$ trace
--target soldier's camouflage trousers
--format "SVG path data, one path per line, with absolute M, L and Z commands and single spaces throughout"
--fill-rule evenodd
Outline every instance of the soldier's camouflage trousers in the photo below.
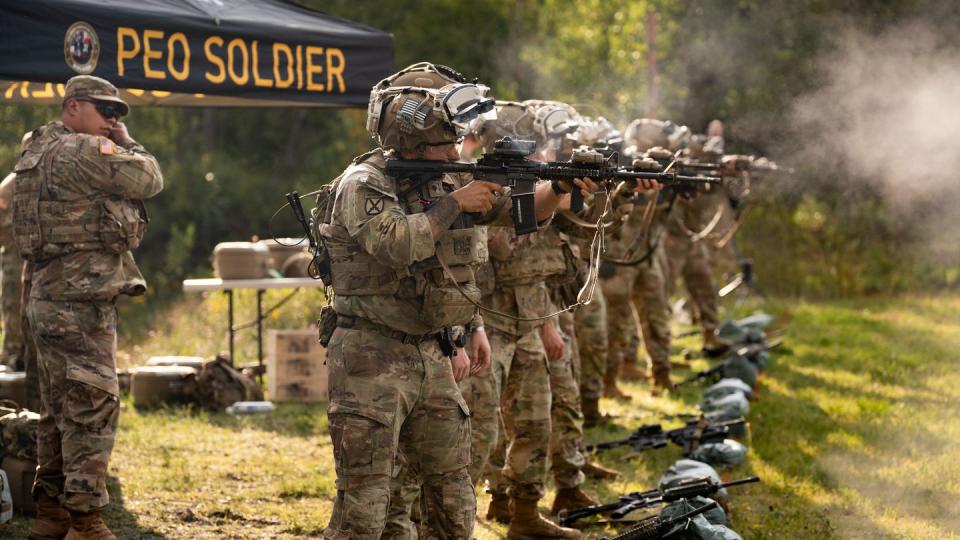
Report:
M 665 241 L 668 264 L 667 283 L 668 295 L 672 296 L 675 289 L 677 279 L 682 276 L 691 299 L 699 313 L 701 325 L 705 331 L 712 332 L 718 327 L 718 292 L 711 272 L 707 247 L 704 242 L 691 242 L 689 238 L 667 233 Z
M 30 299 L 27 308 L 28 321 L 34 334 L 38 355 L 42 408 L 38 431 L 38 468 L 33 492 L 36 497 L 41 489 L 52 497 L 59 497 L 65 508 L 80 512 L 88 512 L 102 508 L 108 504 L 106 481 L 109 460 L 113 447 L 119 415 L 118 382 L 115 364 L 117 315 L 115 305 L 109 302 L 53 302 Z
M 499 402 L 501 394 L 502 374 L 500 369 L 494 370 L 492 366 L 461 381 L 459 385 L 463 396 L 471 411 L 471 456 L 469 468 L 469 474 L 474 485 L 479 485 L 490 458 L 491 453 L 496 445 L 501 422 Z
M 613 274 L 600 279 L 600 283 L 607 301 L 608 339 L 608 345 L 606 366 L 607 372 L 607 380 L 616 379 L 621 365 L 625 363 L 636 363 L 637 353 L 637 345 L 639 341 L 639 317 L 634 305 L 632 297 L 632 289 L 636 284 L 631 280 L 636 278 L 636 267 L 616 266 Z
M 607 370 L 618 370 L 626 350 L 630 347 L 632 333 L 636 333 L 636 323 L 638 318 L 644 345 L 648 355 L 651 368 L 656 372 L 668 372 L 669 366 L 670 329 L 669 324 L 670 310 L 664 277 L 665 256 L 662 242 L 650 260 L 631 266 L 617 265 L 614 275 L 601 281 L 607 300 L 609 353 L 607 359 L 609 363 Z M 637 318 L 632 317 L 635 308 Z
M 574 318 L 572 313 L 566 312 L 559 316 L 559 326 L 564 342 L 564 353 L 562 358 L 550 363 L 550 384 L 552 397 L 551 416 L 552 429 L 550 445 L 551 459 L 551 468 L 557 488 L 572 488 L 581 485 L 585 479 L 582 469 L 585 464 L 585 458 L 581 450 L 583 442 L 583 416 L 580 403 L 579 380 L 579 360 L 577 346 L 574 337 Z
M 598 399 L 602 396 L 604 386 L 603 379 L 606 368 L 608 345 L 607 322 L 607 306 L 602 287 L 596 287 L 593 298 L 590 304 L 577 308 L 574 313 L 575 333 L 579 356 L 580 366 L 580 394 L 585 399 Z
M 481 372 L 463 379 L 458 385 L 471 413 L 470 421 L 471 441 L 471 456 L 468 470 L 473 486 L 480 484 L 483 473 L 489 461 L 490 454 L 496 444 L 501 422 L 499 408 L 501 373 L 495 376 L 492 365 Z M 420 511 L 418 500 L 421 488 L 418 478 L 414 478 L 401 453 L 397 455 L 399 472 L 391 482 L 391 497 L 387 520 L 382 538 L 398 539 L 417 538 L 411 518 L 411 513 Z M 471 350 L 468 341 L 467 350 Z
M 545 351 L 537 329 L 526 333 L 519 339 L 491 328 L 488 333 L 491 346 L 494 375 L 503 377 L 503 388 L 500 406 L 503 419 L 503 431 L 499 433 L 496 446 L 491 456 L 487 471 L 490 490 L 495 493 L 507 493 L 516 498 L 538 500 L 544 496 L 551 428 L 551 401 L 550 382 Z
M 0 305 L 2 305 L 3 335 L 2 353 L 0 353 L 0 364 L 8 366 L 12 369 L 18 364 L 23 364 L 23 356 L 26 351 L 21 322 L 21 303 L 20 284 L 22 273 L 23 261 L 18 254 L 13 244 L 3 246 L 0 255 Z
M 329 525 L 323 536 L 329 539 L 379 539 L 385 527 L 391 491 L 391 481 L 398 463 L 403 464 L 415 480 L 408 483 L 423 485 L 424 526 L 432 538 L 471 538 L 476 511 L 475 494 L 467 470 L 470 458 L 470 434 L 469 411 L 454 381 L 449 357 L 444 356 L 436 340 L 428 339 L 416 344 L 405 343 L 371 328 L 336 329 L 328 348 L 330 391 L 329 422 L 337 475 L 337 493 Z

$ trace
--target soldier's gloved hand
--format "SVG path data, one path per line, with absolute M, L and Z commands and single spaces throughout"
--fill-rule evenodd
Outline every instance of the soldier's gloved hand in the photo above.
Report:
M 451 357 L 451 363 L 455 380 L 458 382 L 464 379 L 470 373 L 470 360 L 463 348 L 458 347 L 453 357 Z
M 473 332 L 470 339 L 471 351 L 470 357 L 472 361 L 470 373 L 474 375 L 489 367 L 491 359 L 491 347 L 487 336 L 483 327 L 479 325 Z
M 484 213 L 490 210 L 497 201 L 497 195 L 503 194 L 503 187 L 498 184 L 491 182 L 479 180 L 474 180 L 466 185 L 452 192 L 451 195 L 457 202 L 462 212 Z
M 540 337 L 547 354 L 548 360 L 552 361 L 556 361 L 563 357 L 564 349 L 564 343 L 561 336 L 552 322 L 548 322 L 540 327 Z

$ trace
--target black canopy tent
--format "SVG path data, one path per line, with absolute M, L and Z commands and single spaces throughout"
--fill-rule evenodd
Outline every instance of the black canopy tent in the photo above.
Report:
M 60 103 L 65 81 L 76 74 L 91 74 L 113 81 L 131 105 L 220 106 L 291 106 L 346 107 L 367 105 L 371 86 L 394 70 L 392 37 L 382 31 L 312 10 L 286 0 L 0 0 L 0 102 Z

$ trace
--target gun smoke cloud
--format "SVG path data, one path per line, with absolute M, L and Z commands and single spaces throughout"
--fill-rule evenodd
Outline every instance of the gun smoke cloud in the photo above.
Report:
M 822 56 L 820 66 L 825 82 L 818 90 L 800 99 L 793 110 L 792 123 L 803 135 L 804 144 L 795 155 L 830 175 L 847 174 L 848 178 L 837 177 L 838 182 L 856 179 L 872 183 L 884 194 L 888 208 L 897 219 L 910 219 L 922 236 L 925 250 L 943 255 L 946 249 L 955 259 L 959 250 L 956 241 L 960 232 L 960 99 L 960 46 L 928 24 L 913 22 L 899 25 L 879 35 L 870 35 L 861 31 L 849 31 L 841 36 L 832 52 Z

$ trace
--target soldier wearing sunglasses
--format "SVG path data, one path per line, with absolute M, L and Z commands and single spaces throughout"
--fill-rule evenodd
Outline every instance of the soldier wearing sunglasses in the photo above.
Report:
M 16 179 L 13 225 L 16 244 L 27 265 L 26 315 L 37 347 L 42 408 L 38 431 L 38 468 L 33 493 L 39 505 L 29 538 L 115 539 L 99 514 L 108 502 L 106 477 L 119 415 L 116 363 L 117 299 L 119 295 L 143 295 L 147 286 L 131 255 L 141 242 L 147 219 L 142 200 L 158 194 L 164 183 L 157 160 L 132 138 L 120 118 L 130 109 L 110 82 L 93 76 L 78 76 L 68 80 L 60 118 L 34 130 L 15 167 Z

